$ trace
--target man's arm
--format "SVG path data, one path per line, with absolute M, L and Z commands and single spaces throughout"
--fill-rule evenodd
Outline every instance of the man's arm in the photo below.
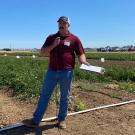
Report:
M 58 37 L 54 40 L 53 44 L 46 47 L 43 46 L 41 49 L 41 55 L 44 56 L 49 56 L 52 49 L 56 47 L 58 44 L 59 46 L 60 41 L 60 37 Z
M 46 57 L 50 56 L 50 53 L 52 49 L 56 47 L 56 45 L 51 45 L 47 47 L 42 47 L 41 50 L 41 54 L 42 56 L 46 56 Z
M 78 56 L 78 58 L 81 64 L 89 65 L 91 65 L 87 62 L 86 57 L 84 53 L 83 54 Z

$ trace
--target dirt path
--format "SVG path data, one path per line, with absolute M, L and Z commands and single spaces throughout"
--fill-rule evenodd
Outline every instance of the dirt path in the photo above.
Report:
M 67 129 L 65 130 L 59 130 L 56 126 L 55 122 L 46 122 L 42 123 L 40 127 L 34 129 L 23 127 L 18 128 L 10 130 L 5 132 L 1 132 L 0 135 L 134 135 L 135 133 L 135 104 L 133 103 L 127 105 L 105 109 L 100 110 L 68 117 L 67 122 Z M 29 103 L 19 102 L 13 97 L 4 90 L 0 88 L 0 127 L 19 122 L 24 119 L 32 116 L 32 112 L 33 112 L 36 105 L 36 102 L 32 103 Z M 87 108 L 91 108 L 96 107 L 100 105 L 104 105 L 121 102 L 121 100 L 119 99 L 123 99 L 122 100 L 126 98 L 135 99 L 135 94 L 133 95 L 134 94 L 127 95 L 127 93 L 123 94 L 119 91 L 119 96 L 120 98 L 111 98 L 107 93 L 109 88 L 109 92 L 112 91 L 116 91 L 116 89 L 112 89 L 107 87 L 104 87 L 104 89 L 100 88 L 98 92 L 89 92 L 79 91 L 79 88 L 74 88 L 75 94 L 79 94 L 83 101 L 87 103 Z M 54 108 L 56 108 L 54 104 L 53 104 L 49 106 L 46 117 L 53 116 L 55 115 L 56 109 Z
M 26 117 L 31 115 L 32 111 L 32 109 L 34 105 L 29 104 L 25 104 L 20 102 L 15 99 L 15 97 L 12 97 L 11 94 L 7 93 L 4 89 L 4 92 L 1 88 L 0 90 L 0 127 L 4 127 L 4 126 L 12 124 L 18 122 L 24 118 L 26 118 Z

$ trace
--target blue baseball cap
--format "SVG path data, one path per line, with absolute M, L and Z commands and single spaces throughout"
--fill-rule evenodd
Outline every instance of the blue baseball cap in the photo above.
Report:
M 61 16 L 58 20 L 57 22 L 59 22 L 61 20 L 68 23 L 70 26 L 70 22 L 69 18 L 65 16 Z

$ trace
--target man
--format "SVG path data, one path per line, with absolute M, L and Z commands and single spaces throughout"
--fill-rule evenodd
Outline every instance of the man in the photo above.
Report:
M 55 34 L 48 36 L 44 44 L 41 49 L 41 54 L 45 56 L 49 56 L 50 57 L 48 70 L 45 77 L 43 84 L 42 91 L 36 110 L 33 115 L 33 119 L 29 119 L 23 120 L 24 125 L 28 126 L 29 127 L 33 127 L 38 126 L 43 117 L 45 111 L 48 105 L 49 100 L 57 83 L 59 83 L 60 87 L 60 104 L 58 116 L 58 126 L 63 129 L 67 127 L 66 126 L 65 120 L 67 115 L 69 99 L 71 83 L 75 61 L 75 52 L 77 56 L 78 54 L 79 62 L 88 65 L 90 64 L 86 61 L 86 59 L 82 45 L 78 37 L 70 33 L 69 30 L 70 23 L 69 18 L 65 16 L 61 16 L 58 20 L 58 27 L 59 31 Z

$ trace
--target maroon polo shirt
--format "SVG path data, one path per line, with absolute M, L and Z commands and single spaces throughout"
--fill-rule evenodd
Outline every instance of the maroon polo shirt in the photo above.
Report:
M 46 47 L 52 45 L 54 41 L 57 38 L 55 37 L 60 37 L 60 44 L 51 50 L 50 55 L 49 68 L 51 68 L 51 69 L 56 71 L 66 69 L 73 69 L 75 64 L 75 54 L 80 55 L 84 53 L 84 50 L 81 42 L 79 38 L 71 33 L 70 32 L 64 37 L 61 36 L 59 32 L 56 32 L 58 33 L 48 36 L 44 44 L 43 43 L 43 47 Z

